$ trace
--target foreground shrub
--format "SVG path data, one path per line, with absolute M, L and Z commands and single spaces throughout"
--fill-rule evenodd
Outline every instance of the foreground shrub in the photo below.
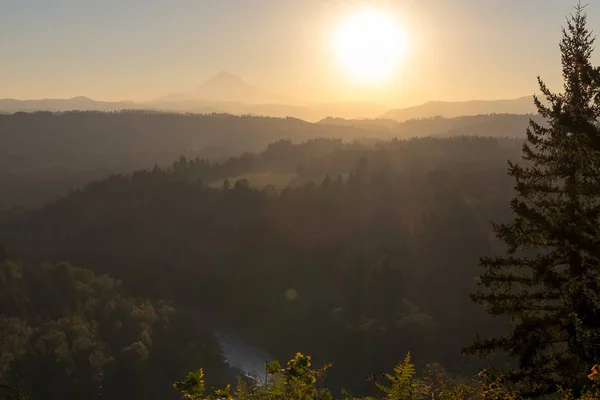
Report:
M 429 364 L 420 377 L 416 377 L 416 371 L 409 352 L 402 362 L 395 367 L 393 374 L 384 375 L 385 382 L 379 382 L 373 378 L 378 394 L 364 398 L 357 398 L 342 390 L 342 400 L 517 400 L 521 399 L 502 378 L 491 371 L 483 371 L 473 378 L 464 379 L 451 377 L 439 364 Z M 226 388 L 206 393 L 203 369 L 191 373 L 182 381 L 173 383 L 174 388 L 187 400 L 333 400 L 333 394 L 325 387 L 320 387 L 324 380 L 325 375 L 330 363 L 319 369 L 312 369 L 311 357 L 298 353 L 283 369 L 277 361 L 267 365 L 267 381 L 260 384 L 255 380 L 244 377 L 238 378 L 237 390 L 233 391 L 230 384 Z M 593 389 L 577 399 L 572 392 L 569 388 L 560 389 L 561 400 L 600 400 L 600 365 L 595 365 L 588 376 L 593 382 Z

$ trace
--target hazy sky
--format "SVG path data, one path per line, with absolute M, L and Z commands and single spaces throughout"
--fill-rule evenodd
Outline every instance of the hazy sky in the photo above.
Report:
M 535 78 L 539 73 L 554 88 L 560 88 L 560 71 L 558 47 L 561 26 L 576 0 L 392 0 L 384 1 L 330 0 L 0 0 L 0 97 L 29 98 L 86 96 L 103 100 L 148 100 L 168 93 L 191 90 L 220 70 L 227 70 L 262 88 L 315 101 L 344 100 L 377 100 L 392 105 L 407 105 L 430 100 L 453 100 L 509 98 L 532 94 L 536 89 Z M 332 54 L 330 36 L 343 17 L 354 10 L 373 5 L 389 10 L 403 24 L 410 46 L 401 66 L 384 87 L 353 84 L 341 71 Z M 600 31 L 600 2 L 592 0 L 588 10 L 590 27 Z

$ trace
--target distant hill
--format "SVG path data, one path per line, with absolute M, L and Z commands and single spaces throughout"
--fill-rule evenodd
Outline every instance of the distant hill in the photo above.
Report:
M 308 107 L 312 110 L 315 117 L 312 121 L 316 122 L 327 117 L 333 117 L 357 119 L 375 119 L 389 108 L 381 103 L 350 101 L 344 102 L 334 102 L 313 104 Z
M 398 122 L 391 119 L 347 119 L 336 117 L 328 117 L 317 122 L 323 125 L 330 125 L 349 126 L 374 132 L 378 131 L 382 132 L 389 133 L 398 126 Z
M 380 116 L 380 118 L 401 121 L 406 121 L 412 119 L 417 119 L 434 117 L 438 116 L 448 118 L 463 116 L 486 114 L 532 114 L 537 112 L 533 103 L 531 96 L 526 96 L 515 99 L 505 100 L 476 100 L 460 102 L 450 102 L 434 101 L 411 107 L 391 110 Z
M 374 103 L 341 102 L 337 103 L 325 103 L 305 105 L 293 105 L 272 103 L 258 104 L 248 104 L 237 102 L 215 102 L 192 99 L 188 100 L 152 102 L 153 109 L 177 112 L 196 113 L 204 114 L 216 112 L 237 115 L 246 115 L 282 118 L 291 117 L 301 119 L 310 122 L 316 122 L 330 116 L 342 118 L 374 118 L 385 110 L 385 106 Z
M 526 129 L 531 118 L 537 122 L 543 124 L 543 119 L 537 115 L 501 114 L 465 116 L 451 118 L 445 118 L 439 117 L 416 120 L 410 120 L 399 124 L 393 131 L 394 135 L 400 138 L 419 136 L 435 136 L 442 137 L 465 136 L 482 136 L 524 138 L 526 135 Z
M 169 161 L 182 154 L 198 154 L 209 148 L 209 154 L 215 155 L 214 147 L 228 148 L 226 156 L 247 151 L 259 151 L 274 140 L 285 139 L 299 141 L 321 137 L 337 137 L 351 140 L 364 136 L 366 132 L 352 127 L 326 126 L 311 123 L 295 118 L 273 118 L 220 114 L 198 115 L 167 113 L 151 111 L 129 111 L 112 113 L 90 112 L 69 112 L 58 114 L 49 112 L 21 113 L 0 116 L 0 154 L 21 155 L 25 157 L 34 157 L 41 154 L 57 158 L 61 162 L 67 163 L 73 160 L 59 157 L 77 157 L 86 162 L 92 161 L 84 155 L 106 156 L 111 154 L 126 157 L 130 162 L 133 156 L 139 157 L 147 153 L 150 158 L 146 160 L 146 167 L 160 161 L 156 155 L 169 153 Z
M 501 114 L 487 114 L 485 115 L 463 116 L 451 118 L 435 117 L 431 118 L 413 119 L 403 122 L 387 119 L 359 119 L 327 118 L 322 120 L 317 124 L 328 125 L 334 125 L 357 128 L 363 130 L 371 135 L 402 138 L 432 136 L 444 137 L 459 136 L 477 136 L 510 137 L 520 138 L 525 137 L 526 129 L 531 118 L 540 123 L 545 123 L 539 115 Z
M 181 99 L 183 100 L 160 101 L 156 101 L 152 103 L 152 108 L 158 110 L 166 110 L 174 112 L 179 112 L 203 114 L 212 113 L 225 113 L 235 115 L 247 115 L 271 117 L 279 118 L 292 117 L 302 119 L 307 121 L 311 121 L 313 117 L 310 109 L 304 107 L 280 104 L 249 104 L 232 101 L 212 101 L 193 99 Z
M 108 102 L 98 101 L 82 96 L 67 99 L 50 99 L 28 100 L 6 99 L 0 99 L 0 113 L 30 112 L 39 111 L 50 111 L 57 112 L 78 110 L 79 111 L 115 111 L 127 109 L 142 109 L 147 108 L 143 105 L 129 101 L 115 102 Z
M 374 118 L 385 110 L 384 106 L 377 104 L 349 102 L 313 104 L 304 106 L 272 103 L 258 104 L 249 104 L 232 101 L 211 101 L 199 99 L 183 99 L 173 95 L 161 100 L 154 101 L 150 103 L 120 102 L 110 102 L 98 101 L 85 97 L 77 97 L 69 99 L 50 99 L 30 100 L 0 99 L 0 114 L 11 114 L 17 112 L 25 112 L 48 111 L 55 112 L 78 111 L 110 111 L 133 110 L 160 111 L 175 113 L 187 113 L 202 114 L 223 113 L 235 115 L 248 115 L 281 118 L 292 117 L 311 122 L 316 122 L 329 116 L 334 116 L 342 118 Z
M 261 151 L 269 144 L 282 139 L 289 139 L 294 143 L 317 138 L 337 138 L 349 143 L 359 139 L 364 143 L 372 143 L 382 139 L 433 136 L 470 136 L 523 137 L 530 116 L 541 122 L 541 117 L 522 115 L 489 115 L 413 120 L 400 123 L 390 120 L 359 120 L 328 118 L 318 123 L 310 123 L 294 118 L 242 117 L 222 114 L 200 115 L 187 115 L 150 111 L 135 111 L 106 113 L 88 111 L 57 113 L 43 112 L 0 115 L 0 188 L 0 209 L 15 204 L 35 204 L 65 193 L 91 180 L 101 178 L 112 173 L 127 172 L 159 165 L 168 165 L 182 155 L 192 158 L 198 157 L 219 160 L 244 153 Z M 286 153 L 285 158 L 291 161 L 292 157 Z
M 367 136 L 367 132 L 353 127 L 327 126 L 309 123 L 295 118 L 284 118 L 242 117 L 218 114 L 212 115 L 185 115 L 169 113 L 138 111 L 107 113 L 89 111 L 57 113 L 43 112 L 0 115 L 0 204 L 0 209 L 10 205 L 42 202 L 92 180 L 118 172 L 128 172 L 145 168 L 152 168 L 154 164 L 167 165 L 182 155 L 217 160 L 247 152 L 256 152 L 262 150 L 270 143 L 283 139 L 290 139 L 295 142 L 325 137 L 353 140 Z

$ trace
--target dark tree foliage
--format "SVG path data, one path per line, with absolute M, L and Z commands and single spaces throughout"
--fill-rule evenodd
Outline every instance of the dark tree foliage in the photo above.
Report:
M 201 311 L 225 329 L 278 358 L 286 358 L 298 351 L 312 353 L 318 363 L 332 362 L 336 366 L 328 380 L 331 389 L 347 388 L 355 393 L 369 393 L 365 375 L 388 371 L 411 349 L 419 366 L 434 360 L 462 373 L 475 373 L 477 366 L 460 359 L 459 348 L 478 332 L 493 334 L 498 328 L 469 299 L 479 254 L 495 250 L 487 220 L 509 218 L 506 205 L 511 195 L 511 183 L 505 173 L 505 162 L 518 156 L 520 141 L 465 137 L 449 139 L 419 139 L 381 143 L 375 146 L 349 144 L 306 162 L 306 174 L 316 179 L 281 191 L 254 189 L 246 182 L 230 183 L 229 190 L 207 187 L 203 179 L 182 179 L 197 170 L 197 162 L 178 160 L 178 167 L 170 170 L 156 168 L 127 175 L 116 175 L 95 183 L 36 210 L 6 216 L 0 226 L 0 235 L 24 262 L 67 261 L 122 279 L 129 294 L 174 299 L 181 306 Z M 287 156 L 293 147 L 281 142 L 277 147 Z
M 3 262 L 9 259 L 9 253 L 8 248 L 5 243 L 1 242 L 0 243 L 0 262 Z
M 5 260 L 0 267 L 0 382 L 12 385 L 19 384 L 32 399 L 99 398 L 123 399 L 140 398 L 176 398 L 169 389 L 169 381 L 198 363 L 214 365 L 214 379 L 226 383 L 231 377 L 222 360 L 218 346 L 211 333 L 200 329 L 201 323 L 176 310 L 166 301 L 151 302 L 145 299 L 124 296 L 120 283 L 104 275 L 96 275 L 90 271 L 73 267 L 66 263 L 36 266 L 23 266 Z
M 333 137 L 354 140 L 371 134 L 357 128 L 314 124 L 296 119 L 273 118 L 225 115 L 190 115 L 128 111 L 109 113 L 88 111 L 57 113 L 43 112 L 0 115 L 0 209 L 17 205 L 39 205 L 93 180 L 102 178 L 112 173 L 128 173 L 145 168 L 149 168 L 156 163 L 163 166 L 170 164 L 182 154 L 189 158 L 204 158 L 213 161 L 223 161 L 232 156 L 248 152 L 258 152 L 277 140 L 293 139 L 295 143 L 323 137 Z M 231 171 L 237 166 L 229 164 Z M 247 157 L 240 162 L 248 162 Z
M 337 139 L 317 138 L 293 145 L 292 140 L 282 140 L 269 144 L 266 150 L 257 154 L 251 153 L 245 153 L 239 156 L 232 157 L 224 161 L 213 161 L 209 159 L 197 157 L 191 160 L 182 155 L 172 166 L 171 170 L 175 179 L 192 182 L 199 180 L 208 183 L 230 179 L 248 173 L 268 172 L 273 173 L 291 173 L 296 172 L 299 165 L 310 162 L 312 159 L 322 157 L 335 151 L 343 149 L 345 146 L 342 140 Z
M 467 351 L 484 354 L 503 350 L 518 361 L 518 366 L 507 371 L 507 379 L 517 383 L 525 396 L 538 396 L 556 392 L 561 386 L 574 389 L 574 394 L 579 395 L 590 382 L 579 372 L 591 368 L 600 358 L 600 133 L 597 123 L 600 113 L 600 71 L 590 64 L 594 39 L 586 27 L 586 15 L 582 6 L 578 6 L 569 20 L 561 41 L 564 93 L 552 93 L 540 78 L 539 83 L 546 102 L 534 99 L 540 114 L 547 119 L 547 127 L 531 121 L 523 149 L 524 165 L 510 163 L 510 174 L 516 181 L 517 196 L 510 204 L 515 217 L 509 224 L 494 224 L 496 235 L 508 246 L 505 254 L 481 259 L 484 271 L 479 280 L 480 289 L 471 297 L 491 314 L 509 318 L 514 326 L 509 335 L 477 341 Z
M 292 118 L 270 118 L 245 116 L 177 114 L 129 111 L 107 113 L 87 111 L 58 113 L 43 112 L 0 115 L 0 209 L 16 206 L 39 206 L 95 179 L 101 179 L 112 173 L 129 173 L 158 164 L 164 167 L 183 154 L 189 161 L 199 159 L 195 171 L 207 175 L 205 182 L 212 180 L 222 181 L 255 170 L 283 170 L 294 172 L 297 166 L 330 151 L 332 146 L 339 146 L 342 141 L 365 141 L 435 135 L 475 135 L 520 137 L 529 117 L 521 115 L 481 115 L 448 119 L 438 118 L 408 121 L 389 128 L 374 129 L 378 121 L 346 121 L 346 124 L 310 123 Z M 339 138 L 317 141 L 295 149 L 289 145 L 319 138 Z M 252 154 L 265 148 L 270 143 L 269 148 L 261 155 Z M 211 167 L 207 168 L 206 161 L 210 161 Z

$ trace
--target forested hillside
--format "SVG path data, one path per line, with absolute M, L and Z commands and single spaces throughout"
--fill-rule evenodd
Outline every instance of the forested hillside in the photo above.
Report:
M 438 118 L 409 121 L 380 128 L 377 121 L 346 121 L 342 124 L 310 123 L 291 118 L 286 119 L 227 115 L 187 115 L 131 111 L 117 113 L 83 112 L 52 113 L 46 112 L 0 115 L 0 188 L 0 209 L 16 206 L 39 205 L 95 179 L 101 179 L 112 173 L 129 173 L 156 165 L 166 167 L 182 155 L 190 159 L 198 158 L 224 162 L 232 156 L 263 151 L 267 145 L 279 140 L 289 140 L 295 144 L 315 138 L 336 138 L 350 144 L 354 140 L 368 141 L 436 135 L 475 135 L 509 137 L 522 137 L 529 117 L 516 115 L 493 115 L 446 119 Z M 308 156 L 319 156 L 321 152 L 317 153 Z
M 339 118 L 328 118 L 321 120 L 318 124 L 351 127 L 358 128 L 385 136 L 390 135 L 397 138 L 404 138 L 430 136 L 442 136 L 446 137 L 466 135 L 475 136 L 516 137 L 524 137 L 524 131 L 531 119 L 539 123 L 543 123 L 543 119 L 538 115 L 498 114 L 482 114 L 480 115 L 469 115 L 450 118 L 444 118 L 439 116 L 419 119 L 411 119 L 401 122 L 389 119 L 358 119 L 350 120 Z
M 0 186 L 7 189 L 0 192 L 0 208 L 17 205 L 40 204 L 92 180 L 104 177 L 111 173 L 131 172 L 158 164 L 169 164 L 181 155 L 206 157 L 215 160 L 250 151 L 259 151 L 277 139 L 290 138 L 297 142 L 318 137 L 340 137 L 350 141 L 367 135 L 364 130 L 342 127 L 326 127 L 290 118 L 285 119 L 252 117 L 239 117 L 228 115 L 191 115 L 139 112 L 132 111 L 115 113 L 85 112 L 52 113 L 46 112 L 13 114 L 0 116 Z
M 319 361 L 336 363 L 329 379 L 330 387 L 366 391 L 366 373 L 387 371 L 410 349 L 418 365 L 435 360 L 460 373 L 475 372 L 474 362 L 460 357 L 458 350 L 478 332 L 493 332 L 500 328 L 469 302 L 468 293 L 473 290 L 479 255 L 489 253 L 498 245 L 492 240 L 489 220 L 508 219 L 507 203 L 513 187 L 506 175 L 506 159 L 518 159 L 520 140 L 468 137 L 445 139 L 417 139 L 379 143 L 373 146 L 348 145 L 326 140 L 294 146 L 287 142 L 277 142 L 253 161 L 266 167 L 303 159 L 292 156 L 312 147 L 325 153 L 299 168 L 299 177 L 306 177 L 307 182 L 278 192 L 271 187 L 253 189 L 250 182 L 239 179 L 212 189 L 204 181 L 235 175 L 223 166 L 181 159 L 169 169 L 156 168 L 104 179 L 34 211 L 5 213 L 0 228 L 1 235 L 20 261 L 32 263 L 69 261 L 99 273 L 106 273 L 123 280 L 125 287 L 136 295 L 172 299 L 183 308 L 201 310 L 226 322 L 230 330 L 283 360 L 299 350 L 312 354 Z
M 231 381 L 234 374 L 225 364 L 212 333 L 206 330 L 193 314 L 189 315 L 176 310 L 171 303 L 163 300 L 155 301 L 125 295 L 119 282 L 105 275 L 101 275 L 63 263 L 38 265 L 20 265 L 4 259 L 0 265 L 0 381 L 6 384 L 20 384 L 32 398 L 59 399 L 68 396 L 74 398 L 98 398 L 129 399 L 133 396 L 148 398 L 176 398 L 169 389 L 170 382 L 199 363 L 211 365 L 210 378 L 225 384 Z

